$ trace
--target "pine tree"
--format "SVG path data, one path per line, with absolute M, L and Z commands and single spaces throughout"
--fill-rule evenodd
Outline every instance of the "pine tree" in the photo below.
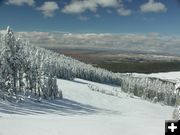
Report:
M 8 26 L 7 31 L 8 32 L 4 36 L 0 36 L 1 53 L 0 58 L 1 59 L 0 64 L 0 97 L 6 99 L 4 98 L 18 97 L 15 99 L 19 99 L 18 96 L 23 95 L 29 95 L 37 97 L 39 99 L 43 96 L 48 99 L 48 98 L 52 98 L 53 99 L 57 97 L 58 97 L 58 88 L 56 78 L 56 74 L 57 72 L 55 63 L 54 59 L 49 52 L 47 53 L 46 54 L 46 50 L 28 45 L 28 44 L 23 42 L 19 39 L 16 40 L 14 34 L 10 28 Z

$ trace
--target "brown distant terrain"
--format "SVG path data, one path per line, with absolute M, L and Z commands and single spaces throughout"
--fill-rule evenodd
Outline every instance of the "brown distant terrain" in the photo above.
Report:
M 100 50 L 93 50 L 77 49 L 73 49 L 47 48 L 54 51 L 74 58 L 89 64 L 91 64 L 95 66 L 107 69 L 114 72 L 128 72 L 147 73 L 165 72 L 172 71 L 179 71 L 180 69 L 180 57 L 178 56 L 174 56 L 162 54 L 150 54 L 135 52 L 112 51 L 110 51 L 112 52 Z

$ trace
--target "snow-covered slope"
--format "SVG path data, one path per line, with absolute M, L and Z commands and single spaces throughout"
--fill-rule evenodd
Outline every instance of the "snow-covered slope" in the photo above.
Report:
M 142 134 L 151 135 L 164 135 L 164 121 L 171 118 L 173 108 L 168 106 L 163 106 L 159 104 L 155 104 L 147 101 L 142 100 L 136 97 L 131 97 L 124 93 L 120 92 L 117 97 L 103 94 L 99 92 L 93 91 L 89 89 L 88 84 L 92 84 L 101 88 L 110 90 L 117 89 L 120 91 L 120 87 L 111 86 L 92 82 L 79 79 L 75 79 L 74 81 L 58 80 L 59 87 L 62 89 L 64 98 L 63 100 L 49 101 L 43 101 L 40 103 L 34 103 L 34 101 L 27 101 L 26 103 L 14 104 L 0 102 L 0 135 L 44 135 L 144 135 Z
M 149 74 L 145 74 L 133 73 L 133 75 L 140 76 L 156 77 L 158 78 L 165 79 L 176 80 L 180 80 L 180 72 L 162 72 L 160 73 L 155 73 Z

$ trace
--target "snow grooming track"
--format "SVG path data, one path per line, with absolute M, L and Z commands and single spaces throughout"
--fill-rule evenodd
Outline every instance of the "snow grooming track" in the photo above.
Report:
M 88 87 L 89 84 L 98 86 L 99 88 L 112 90 L 113 89 L 120 89 L 120 87 L 111 86 L 92 82 L 79 79 L 75 79 L 74 81 L 70 81 L 59 79 L 58 84 L 59 88 L 63 91 L 63 100 L 47 101 L 42 100 L 42 103 L 31 103 L 26 102 L 21 105 L 17 105 L 13 106 L 8 103 L 4 104 L 0 102 L 0 135 L 41 135 L 39 134 L 48 135 L 145 135 L 164 135 L 164 121 L 171 118 L 173 108 L 169 106 L 163 106 L 159 104 L 155 104 L 138 98 L 136 97 L 132 98 L 127 94 L 123 92 L 118 93 L 120 97 L 112 96 L 93 91 Z M 13 113 L 10 113 L 12 110 L 13 107 Z M 4 112 L 8 110 L 8 113 Z

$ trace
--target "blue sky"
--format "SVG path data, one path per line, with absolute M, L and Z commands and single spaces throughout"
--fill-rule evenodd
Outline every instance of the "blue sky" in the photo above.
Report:
M 62 31 L 76 33 L 150 33 L 154 32 L 162 34 L 173 35 L 180 35 L 180 2 L 177 0 L 0 0 L 0 29 L 5 28 L 8 24 L 16 31 Z

